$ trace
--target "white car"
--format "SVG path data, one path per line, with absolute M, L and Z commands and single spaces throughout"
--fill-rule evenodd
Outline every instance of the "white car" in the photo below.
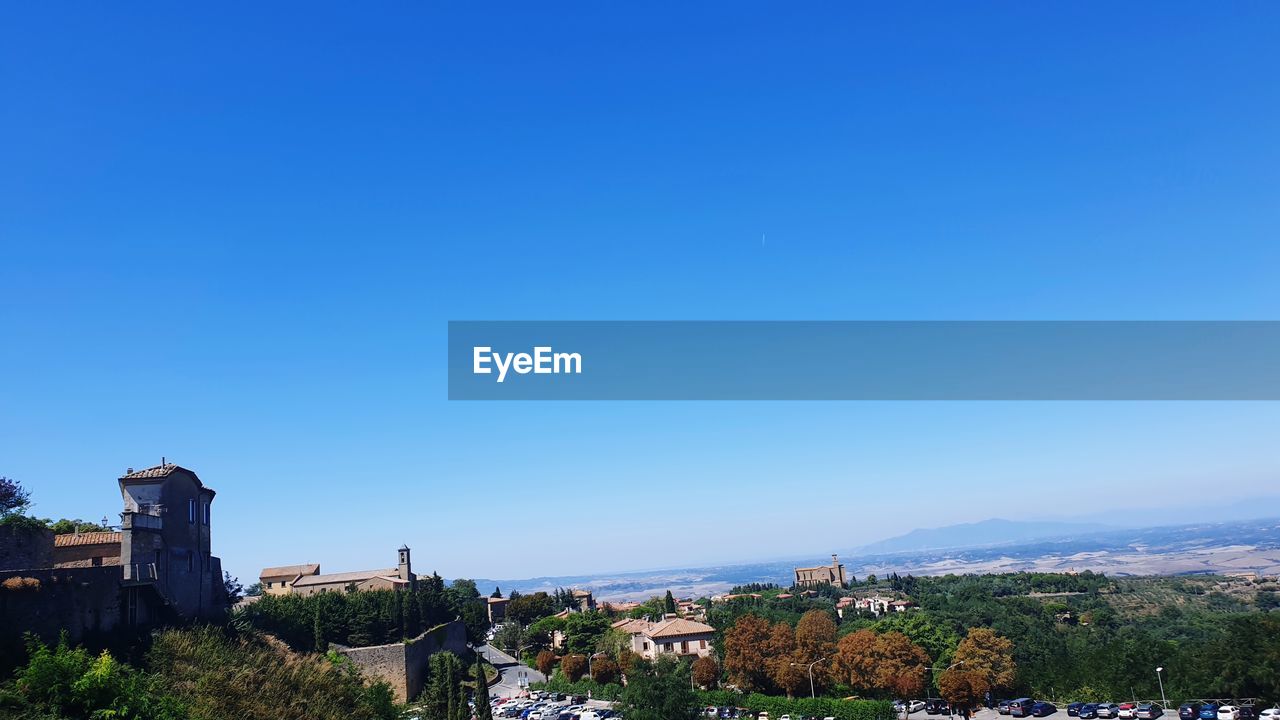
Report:
M 924 701 L 917 700 L 915 701 L 910 701 L 908 704 L 908 713 L 914 713 L 925 709 L 925 705 L 926 705 Z
M 1239 720 L 1240 712 L 1238 706 L 1228 705 L 1223 705 L 1218 709 L 1217 716 L 1218 720 Z
M 785 714 L 781 716 L 780 716 L 779 720 L 791 720 L 791 716 L 789 714 Z
M 1280 720 L 1280 707 L 1275 707 L 1263 710 L 1260 714 L 1260 720 Z

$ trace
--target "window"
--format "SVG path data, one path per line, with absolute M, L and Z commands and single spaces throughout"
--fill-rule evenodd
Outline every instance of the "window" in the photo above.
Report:
M 91 567 L 98 567 L 102 566 L 102 557 L 93 557 L 91 560 Z
M 188 503 L 188 507 L 189 523 L 194 524 L 196 521 L 196 503 L 195 499 L 189 499 Z
M 673 647 L 672 643 L 664 643 L 663 648 L 664 652 L 668 652 L 668 653 L 672 652 L 673 648 Z
M 681 654 L 688 654 L 688 641 L 681 641 Z
M 701 649 L 705 650 L 707 647 L 706 640 L 701 640 L 700 643 L 700 649 Z
M 202 503 L 202 524 L 208 526 L 210 523 L 210 504 L 207 500 Z
M 195 554 L 194 552 L 187 552 L 187 561 L 188 572 L 194 572 L 195 568 L 194 566 Z
M 647 652 L 650 648 L 650 644 L 647 642 L 643 642 L 642 645 L 643 645 L 642 649 Z

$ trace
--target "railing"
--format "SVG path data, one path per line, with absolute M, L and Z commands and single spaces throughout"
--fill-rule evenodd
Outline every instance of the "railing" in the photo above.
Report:
M 128 529 L 142 529 L 163 530 L 163 520 L 160 516 L 138 512 L 126 512 L 122 514 L 122 527 Z
M 135 582 L 155 582 L 158 578 L 156 563 L 131 563 L 123 565 L 124 575 L 124 580 Z

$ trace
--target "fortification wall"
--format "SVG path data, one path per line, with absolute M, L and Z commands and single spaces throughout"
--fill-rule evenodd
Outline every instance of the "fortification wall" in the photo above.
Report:
M 122 622 L 120 568 L 107 566 L 86 568 L 56 568 L 0 571 L 0 624 L 9 632 L 33 632 L 47 641 L 55 641 L 62 630 L 66 630 L 74 641 L 89 632 L 112 630 Z
M 0 529 L 0 571 L 49 568 L 54 566 L 54 536 L 51 530 L 40 528 L 31 528 L 15 525 L 2 525 Z
M 438 652 L 449 651 L 464 657 L 468 654 L 465 627 L 460 621 L 453 621 L 436 627 L 405 643 L 351 648 L 341 648 L 336 650 L 349 658 L 369 677 L 384 680 L 390 684 L 398 702 L 406 702 L 415 698 L 420 694 L 427 680 L 429 658 Z

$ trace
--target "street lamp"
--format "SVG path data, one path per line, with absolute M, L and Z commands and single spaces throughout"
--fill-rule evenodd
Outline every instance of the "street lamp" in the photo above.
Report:
M 927 670 L 936 671 L 941 670 L 941 672 L 946 672 L 965 663 L 967 661 L 959 661 L 952 664 L 945 668 L 926 667 Z M 953 709 L 950 702 L 948 702 L 948 712 L 949 718 L 953 718 Z
M 1162 667 L 1156 667 L 1156 673 L 1160 688 L 1162 701 L 1162 707 L 1168 708 L 1167 698 L 1166 700 L 1161 674 L 1164 668 Z
M 811 698 L 816 698 L 816 694 L 813 676 L 813 667 L 818 663 L 828 659 L 824 656 L 808 664 L 808 673 L 811 689 Z M 802 663 L 796 663 L 793 662 L 789 665 L 796 666 L 805 665 Z

